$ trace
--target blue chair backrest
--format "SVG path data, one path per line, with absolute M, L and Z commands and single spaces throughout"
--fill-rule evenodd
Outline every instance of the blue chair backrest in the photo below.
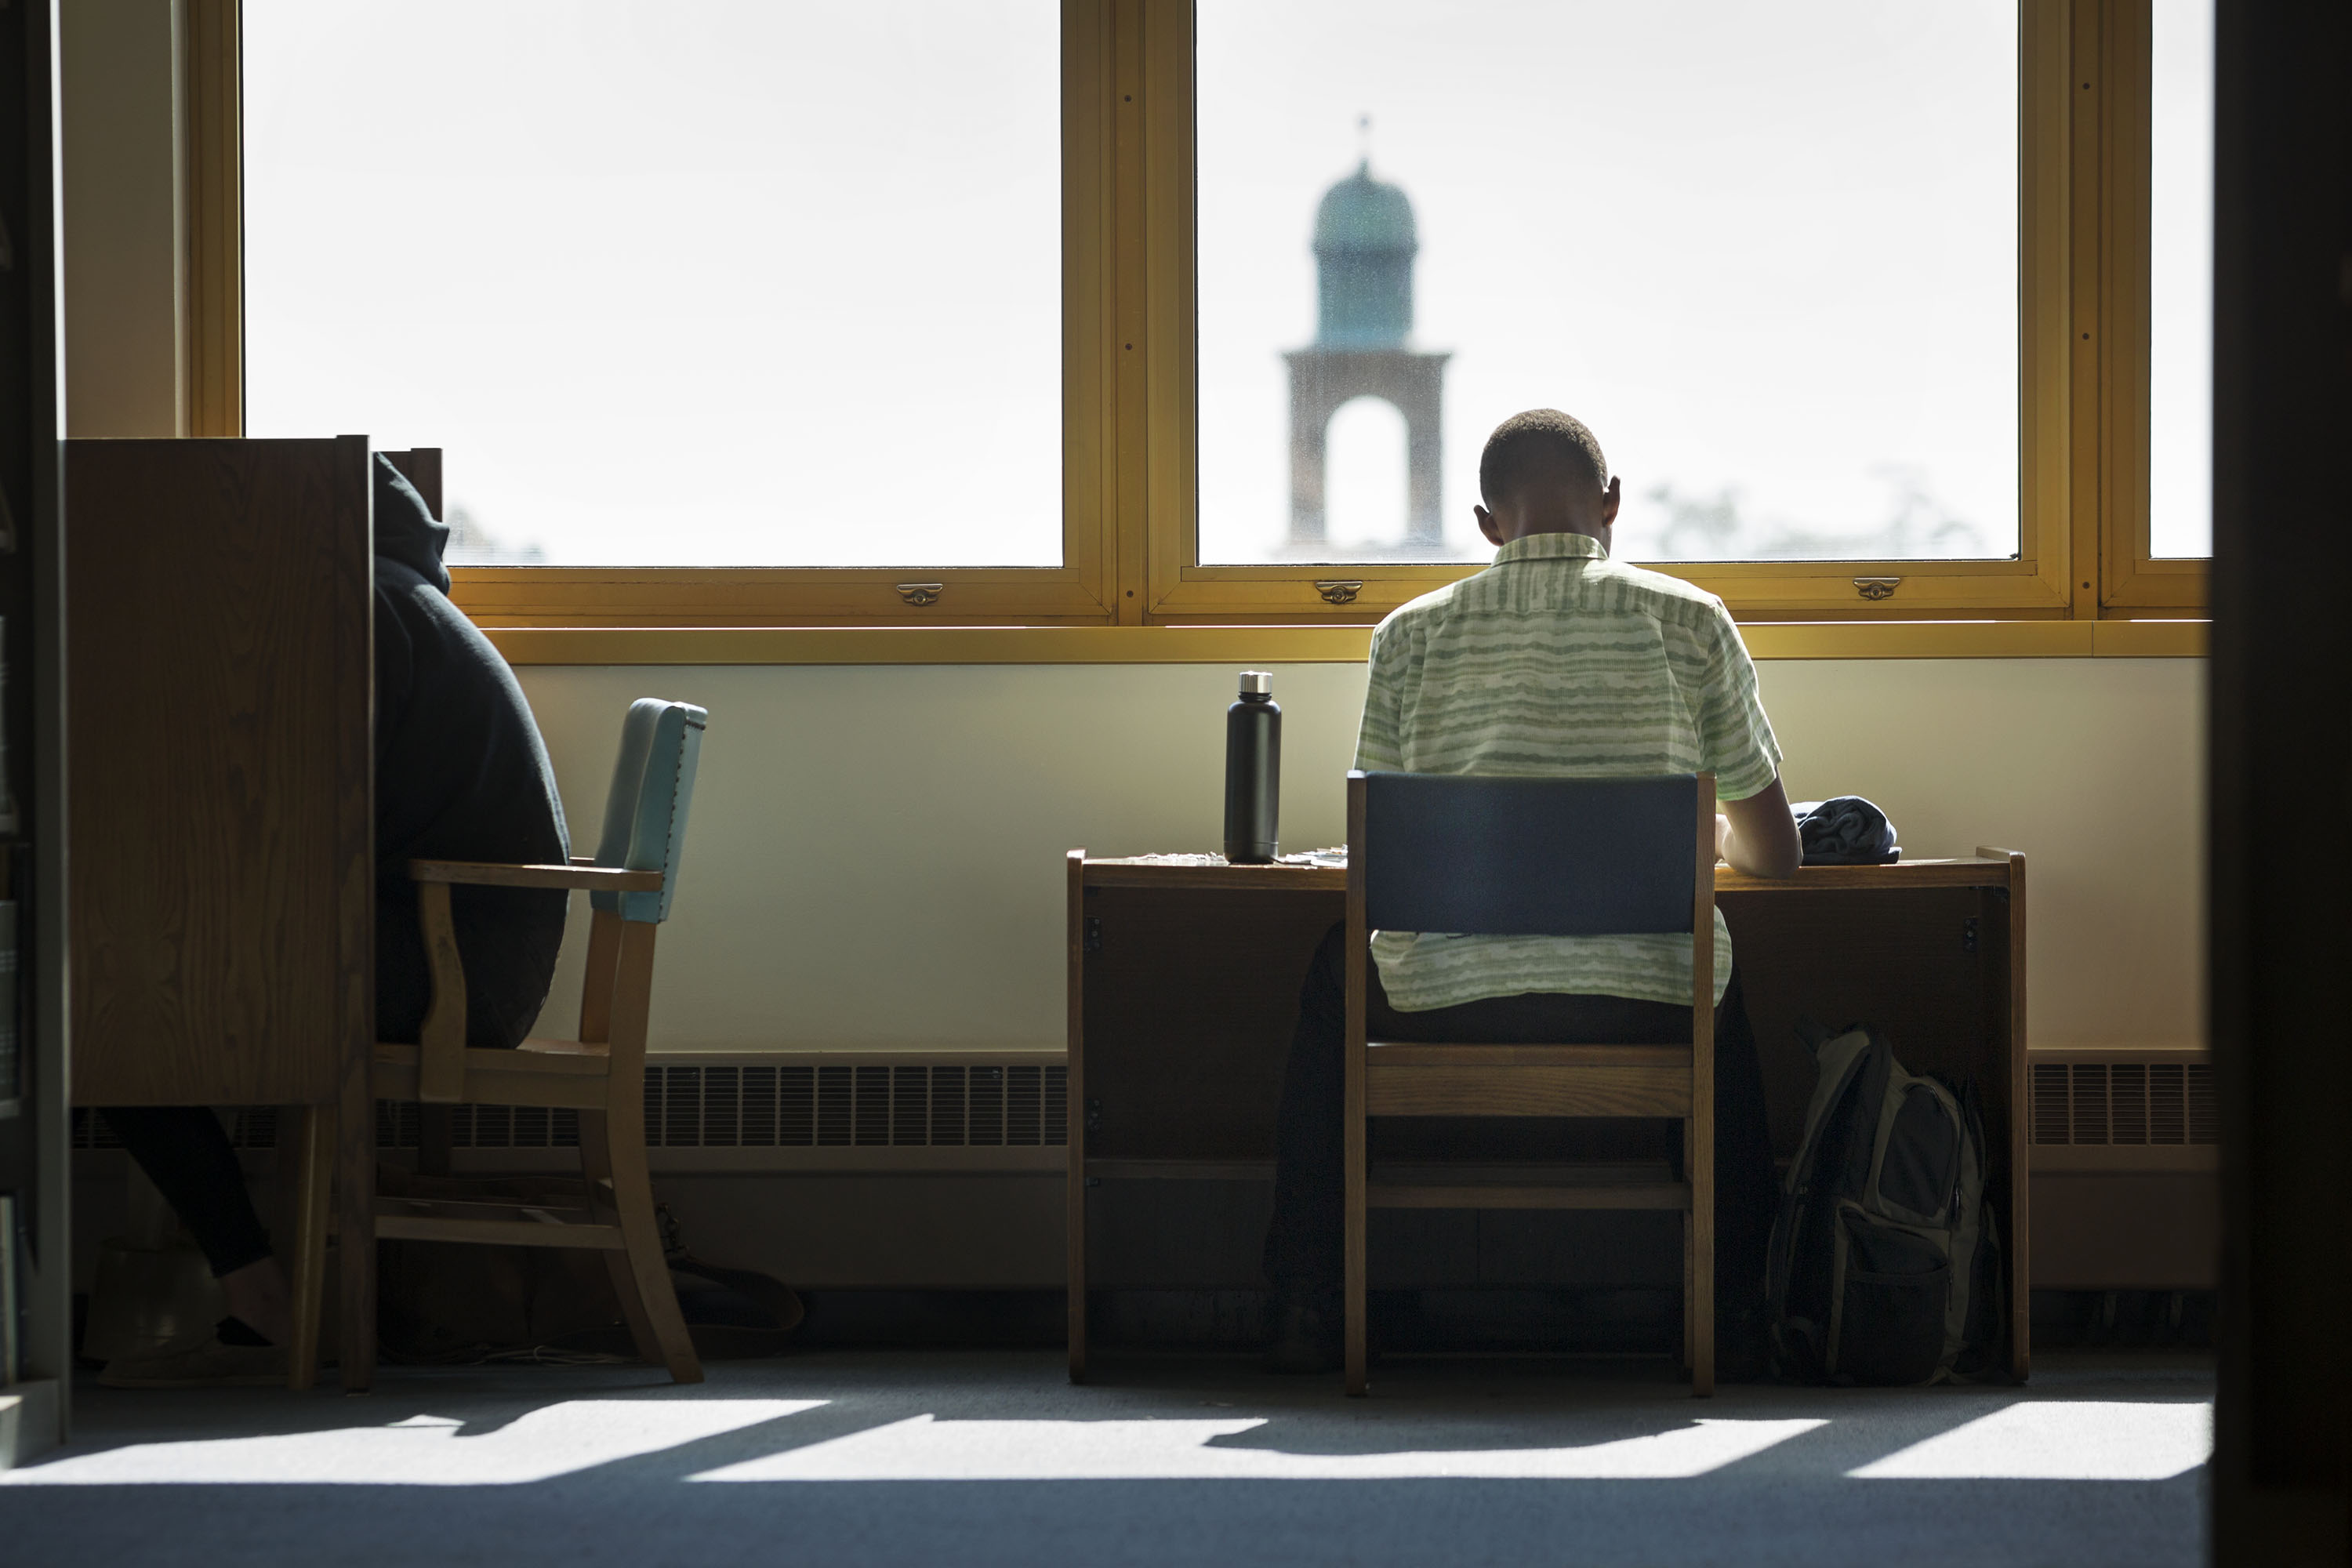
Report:
M 691 704 L 649 698 L 635 700 L 625 720 L 595 861 L 600 867 L 663 872 L 664 883 L 658 891 L 591 894 L 594 909 L 618 911 L 625 920 L 658 923 L 667 919 L 675 891 L 708 711 Z
M 1692 931 L 1697 858 L 1696 775 L 1632 778 L 1553 778 L 1375 773 L 1366 776 L 1365 843 L 1350 849 L 1363 857 L 1368 921 L 1375 929 L 1443 933 L 1565 936 Z

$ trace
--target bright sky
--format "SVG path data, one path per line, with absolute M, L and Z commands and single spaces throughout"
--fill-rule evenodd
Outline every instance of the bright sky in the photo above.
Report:
M 448 500 L 509 545 L 537 543 L 562 564 L 1052 564 L 1060 559 L 1060 211 L 1057 7 L 1048 4 L 786 5 L 732 0 L 245 0 L 249 429 L 259 436 L 367 433 L 383 447 L 444 447 Z
M 2212 206 L 2212 0 L 2154 0 L 2152 78 L 2150 520 L 2154 554 L 2204 555 L 2210 552 L 2210 384 Z
M 503 544 L 565 563 L 1031 564 L 1059 557 L 1058 8 L 1041 0 L 906 0 L 887 7 L 668 0 L 246 0 L 249 426 L 255 435 L 371 434 L 382 447 L 445 447 L 450 501 Z M 1990 0 L 1200 0 L 1202 529 L 1208 559 L 1265 559 L 1287 530 L 1287 401 L 1280 354 L 1314 334 L 1310 224 L 1322 190 L 1354 168 L 1366 112 L 1375 174 L 1404 186 L 1420 219 L 1417 344 L 1447 350 L 1444 499 L 1449 539 L 1468 554 L 1478 447 L 1496 419 L 1527 405 L 1563 405 L 1592 424 L 1627 487 L 1621 553 L 1664 551 L 1662 486 L 1692 510 L 1730 499 L 1743 547 L 1843 553 L 1907 510 L 1916 552 L 2016 545 L 2015 5 Z M 1384 405 L 1351 405 L 1332 429 L 1334 536 L 1376 541 L 1402 531 L 1402 429 Z

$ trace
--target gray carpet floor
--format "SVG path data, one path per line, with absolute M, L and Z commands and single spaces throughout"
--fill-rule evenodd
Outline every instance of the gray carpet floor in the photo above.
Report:
M 386 1370 L 373 1395 L 77 1391 L 75 1442 L 0 1479 L 0 1556 L 12 1565 L 292 1563 L 1159 1563 L 1935 1564 L 2201 1563 L 2211 1383 L 2210 1360 L 2147 1352 L 2043 1353 L 2032 1387 L 1864 1391 L 1737 1386 L 1693 1402 L 1652 1362 L 1434 1360 L 1382 1365 L 1370 1400 L 1344 1400 L 1335 1379 L 1276 1380 L 1225 1357 L 1115 1360 L 1090 1386 L 1070 1387 L 1053 1352 L 840 1352 L 716 1365 L 707 1384 L 677 1390 L 637 1367 Z

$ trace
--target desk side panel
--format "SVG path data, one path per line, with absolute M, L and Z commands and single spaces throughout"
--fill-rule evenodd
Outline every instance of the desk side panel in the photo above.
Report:
M 2010 1290 L 2011 1373 L 2021 1383 L 2031 1372 L 2032 1221 L 2027 1118 L 2029 1113 L 2025 882 L 2023 857 L 2012 857 L 2011 885 L 1985 896 L 1985 924 L 1988 946 L 1985 1005 L 1990 1027 L 2006 1064 L 1997 1093 L 1987 1092 L 1988 1191 L 1996 1214 L 2007 1216 L 2001 1242 Z
M 1727 924 L 1763 1069 L 1774 1153 L 1785 1160 L 1797 1151 L 1816 1075 L 1810 1055 L 1794 1032 L 1802 1016 L 1835 1028 L 1858 1021 L 1882 1028 L 1906 1070 L 1973 1079 L 1986 1100 L 1989 1135 L 1999 1144 L 1990 1154 L 1995 1170 L 2007 1170 L 2008 1063 L 1987 1008 L 1991 946 L 2007 939 L 1985 919 L 1985 894 L 1976 888 L 1928 887 L 1898 890 L 1727 892 L 1717 896 Z
M 74 1098 L 81 1104 L 254 1104 L 333 1101 L 364 981 L 351 983 L 368 920 L 368 638 L 373 602 L 364 443 L 356 441 L 76 441 L 67 444 L 72 560 L 68 585 Z
M 1085 919 L 1099 921 L 1100 950 L 1083 954 L 1083 1034 L 1086 1054 L 1083 1099 L 1071 1114 L 1087 1124 L 1086 1151 L 1094 1159 L 1271 1160 L 1275 1148 L 1275 1120 L 1302 979 L 1323 934 L 1344 917 L 1344 894 L 1334 891 L 1163 889 L 1088 887 L 1084 896 Z

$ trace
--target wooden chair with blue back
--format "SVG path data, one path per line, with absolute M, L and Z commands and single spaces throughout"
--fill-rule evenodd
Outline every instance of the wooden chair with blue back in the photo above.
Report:
M 646 1036 L 656 931 L 673 904 L 707 712 L 688 703 L 641 698 L 628 710 L 596 855 L 558 867 L 418 860 L 412 862 L 435 994 L 417 1045 L 379 1044 L 373 1053 L 373 1089 L 376 1098 L 399 1101 L 567 1109 L 577 1111 L 586 1203 L 578 1209 L 406 1198 L 376 1198 L 372 1206 L 376 1237 L 601 1249 L 640 1357 L 665 1366 L 678 1384 L 703 1377 L 667 1268 L 650 1189 L 642 1112 Z M 592 920 L 577 1041 L 530 1038 L 512 1051 L 466 1046 L 465 976 L 450 919 L 450 889 L 455 885 L 581 889 L 590 891 Z M 373 1335 L 342 1350 L 345 1389 L 367 1387 L 373 1358 Z
M 1345 1089 L 1345 1348 L 1348 1393 L 1366 1393 L 1367 1210 L 1370 1207 L 1678 1209 L 1685 1215 L 1685 1357 L 1696 1395 L 1713 1393 L 1714 933 L 1715 785 L 1712 773 L 1627 780 L 1349 773 Z M 1465 934 L 1587 936 L 1625 933 L 1690 933 L 1692 1044 L 1407 1044 L 1367 1041 L 1367 944 L 1372 930 Z M 1674 1118 L 1684 1124 L 1683 1180 L 1551 1180 L 1543 1184 L 1387 1183 L 1368 1163 L 1369 1116 Z

